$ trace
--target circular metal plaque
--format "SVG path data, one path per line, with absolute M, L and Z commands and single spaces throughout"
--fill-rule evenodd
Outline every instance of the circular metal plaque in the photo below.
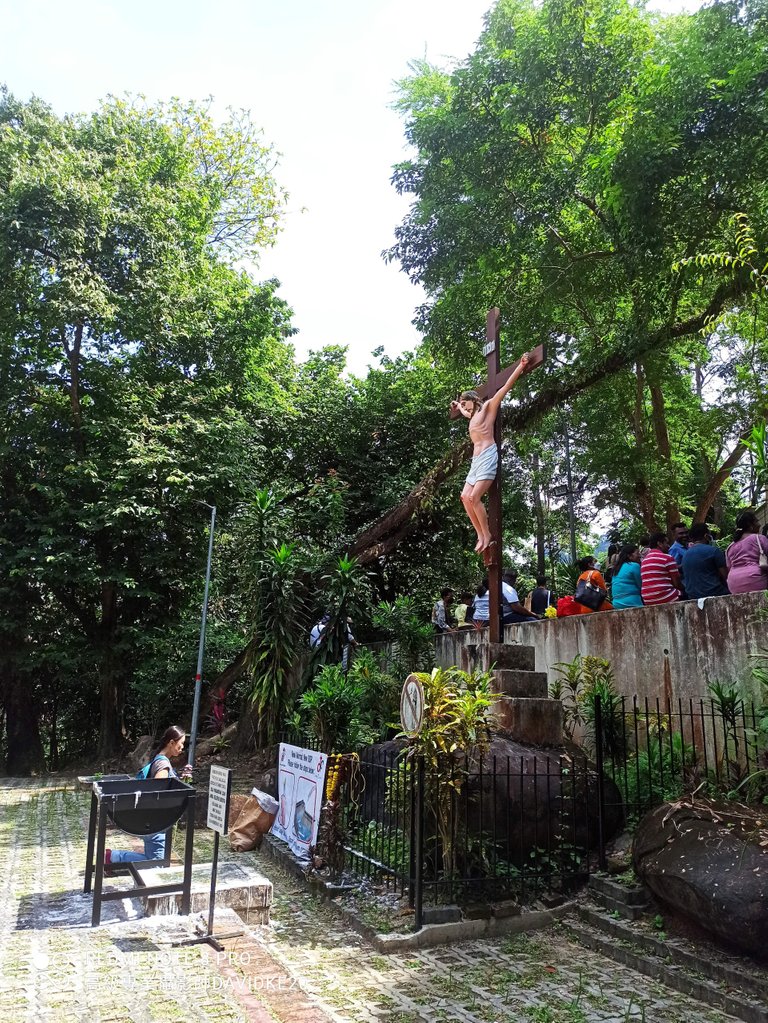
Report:
M 417 735 L 421 729 L 423 720 L 424 708 L 424 691 L 420 681 L 416 675 L 410 673 L 405 682 L 401 693 L 400 708 L 400 718 L 403 731 L 410 735 Z

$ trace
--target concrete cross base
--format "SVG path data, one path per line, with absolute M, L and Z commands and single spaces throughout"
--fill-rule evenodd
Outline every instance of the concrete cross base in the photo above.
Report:
M 508 643 L 488 643 L 487 648 L 487 668 L 494 666 L 498 669 L 509 669 L 525 671 L 534 671 L 536 666 L 535 661 L 535 647 Z
M 495 731 L 507 734 L 516 741 L 536 745 L 554 747 L 562 745 L 563 738 L 562 723 L 563 712 L 561 701 L 542 698 L 524 698 L 504 696 L 498 696 L 489 711 L 489 725 Z
M 216 908 L 232 908 L 250 925 L 269 924 L 272 898 L 272 883 L 247 864 L 229 861 L 219 861 L 216 891 Z M 191 913 L 208 912 L 210 887 L 212 863 L 202 863 L 192 867 Z M 179 913 L 181 896 L 177 894 L 162 894 L 145 897 L 147 915 Z M 183 872 L 183 867 L 172 867 L 142 870 L 142 878 L 148 886 L 180 882 Z
M 548 696 L 547 672 L 536 672 L 531 670 L 501 669 L 493 672 L 493 690 L 500 694 L 512 697 L 544 699 Z

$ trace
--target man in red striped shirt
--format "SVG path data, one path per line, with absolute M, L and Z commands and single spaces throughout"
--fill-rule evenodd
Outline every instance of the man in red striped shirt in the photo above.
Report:
M 649 539 L 649 552 L 641 562 L 641 594 L 644 605 L 656 605 L 678 601 L 681 595 L 682 584 L 678 566 L 674 558 L 669 555 L 670 544 L 664 532 L 655 532 Z

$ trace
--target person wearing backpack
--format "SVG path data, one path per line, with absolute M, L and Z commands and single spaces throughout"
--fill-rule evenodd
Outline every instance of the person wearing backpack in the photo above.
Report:
M 556 606 L 556 599 L 551 590 L 547 588 L 547 581 L 545 576 L 536 577 L 536 588 L 529 593 L 530 602 L 527 606 L 530 611 L 542 618 L 548 606 Z
M 171 763 L 171 757 L 177 757 L 183 752 L 186 736 L 184 730 L 178 726 L 170 726 L 163 734 L 150 761 L 137 773 L 136 778 L 140 780 L 170 778 L 179 778 Z M 144 836 L 144 854 L 122 850 L 105 849 L 105 870 L 108 874 L 112 865 L 143 860 L 163 860 L 165 852 L 165 831 L 155 834 Z M 191 776 L 191 767 L 187 764 L 182 773 L 182 780 L 188 780 Z

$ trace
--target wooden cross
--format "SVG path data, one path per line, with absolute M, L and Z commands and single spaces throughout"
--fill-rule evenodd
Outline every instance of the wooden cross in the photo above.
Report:
M 490 643 L 500 643 L 502 635 L 502 561 L 501 557 L 502 541 L 501 459 L 502 452 L 501 415 L 496 418 L 494 434 L 498 450 L 498 468 L 497 475 L 488 493 L 488 518 L 492 542 L 483 554 L 484 563 L 488 570 L 489 590 L 489 615 Z M 492 307 L 487 315 L 486 343 L 483 349 L 488 369 L 488 380 L 476 390 L 483 400 L 488 400 L 505 384 L 519 364 L 520 360 L 501 370 L 499 348 L 500 326 L 500 310 Z M 541 345 L 531 351 L 526 373 L 543 364 L 545 357 L 545 347 Z M 462 413 L 453 411 L 450 418 L 458 418 Z

